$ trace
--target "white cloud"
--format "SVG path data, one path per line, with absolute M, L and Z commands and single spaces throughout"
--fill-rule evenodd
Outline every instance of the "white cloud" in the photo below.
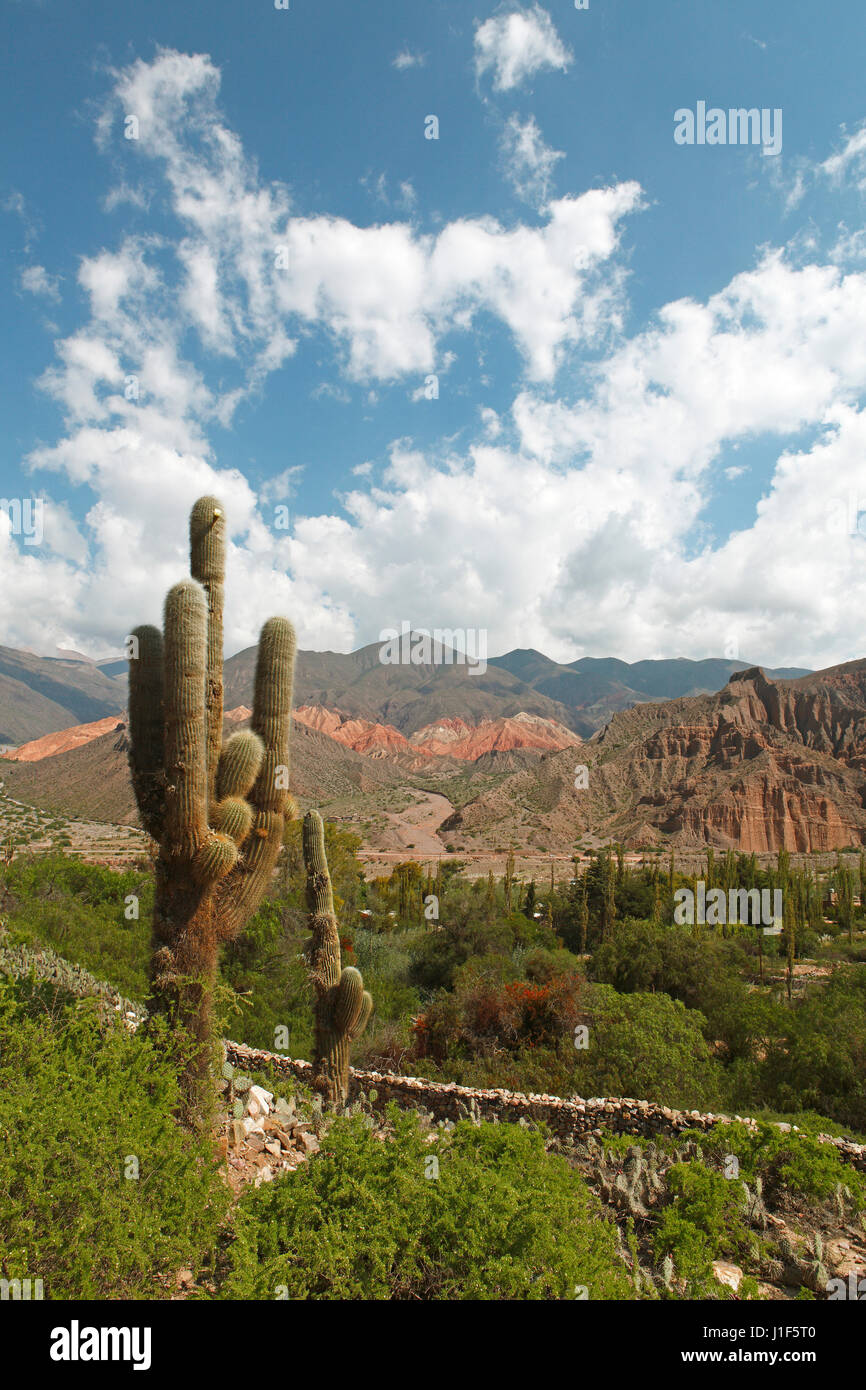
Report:
M 866 122 L 857 131 L 848 136 L 842 149 L 822 162 L 818 168 L 830 179 L 837 184 L 844 180 L 853 180 L 860 191 L 866 191 Z
M 404 49 L 397 54 L 392 61 L 392 66 L 401 71 L 425 65 L 427 57 L 423 54 Z
M 104 211 L 111 212 L 122 206 L 128 205 L 145 211 L 149 205 L 149 197 L 144 189 L 130 186 L 125 183 L 121 183 L 110 190 L 103 200 L 102 205 Z
M 59 276 L 49 274 L 45 267 L 35 264 L 23 268 L 20 273 L 19 280 L 22 289 L 35 295 L 44 297 L 56 302 L 60 300 L 59 284 L 60 280 Z
M 517 114 L 512 114 L 504 126 L 501 142 L 501 151 L 507 177 L 520 198 L 536 207 L 542 207 L 548 200 L 553 173 L 557 162 L 564 157 L 564 153 L 547 147 L 533 115 L 523 122 Z
M 425 236 L 400 223 L 361 227 L 338 217 L 293 214 L 287 190 L 264 184 L 215 106 L 218 75 L 207 59 L 164 55 L 119 75 L 120 107 L 141 114 L 141 139 L 131 155 L 163 179 L 180 232 L 176 241 L 136 238 L 82 260 L 79 276 L 90 317 L 58 344 L 57 360 L 42 379 L 68 421 L 63 439 L 32 452 L 31 466 L 89 488 L 95 500 L 78 528 L 60 512 L 42 550 L 32 554 L 0 525 L 0 619 L 5 642 L 51 650 L 59 644 L 101 655 L 137 622 L 158 620 L 162 594 L 186 569 L 186 513 L 195 496 L 213 491 L 224 499 L 232 528 L 226 650 L 248 645 L 271 611 L 294 616 L 303 646 L 347 650 L 394 622 L 489 629 L 491 652 L 530 644 L 565 660 L 584 653 L 625 656 L 717 654 L 733 631 L 744 659 L 816 665 L 860 655 L 854 618 L 866 605 L 866 538 L 831 530 L 839 502 L 857 519 L 866 433 L 866 274 L 772 252 L 705 300 L 668 303 L 640 334 L 622 337 L 623 282 L 616 256 L 622 219 L 641 205 L 637 184 L 623 184 L 549 202 L 539 227 L 460 218 Z M 482 408 L 477 440 L 421 449 L 410 439 L 392 443 L 387 460 L 358 463 L 343 515 L 296 515 L 290 534 L 265 526 L 257 503 L 295 485 L 293 462 L 257 496 L 242 472 L 216 457 L 208 436 L 315 325 L 330 333 L 346 375 L 374 397 L 378 382 L 422 375 L 445 363 L 444 334 L 469 333 L 482 312 L 506 325 L 527 366 L 510 414 Z M 761 438 L 776 455 L 775 471 L 751 522 L 721 543 L 714 539 L 708 507 L 718 485 L 737 471 L 726 450 Z M 598 352 L 570 387 L 561 368 L 573 345 L 590 343 Z M 191 329 L 201 337 L 201 358 L 194 366 L 182 350 Z M 274 268 L 273 246 L 287 247 L 287 270 Z
M 505 91 L 513 89 L 542 69 L 566 70 L 572 61 L 572 55 L 559 38 L 549 13 L 536 3 L 532 8 L 518 8 L 492 16 L 478 26 L 475 35 L 475 64 L 478 77 L 492 69 L 494 90 Z
M 295 496 L 302 477 L 305 470 L 303 465 L 290 465 L 280 473 L 272 477 L 258 488 L 258 495 L 261 500 L 269 502 L 283 502 Z
M 408 180 L 401 181 L 398 186 L 398 193 L 392 196 L 388 191 L 388 181 L 387 176 L 383 171 L 376 176 L 365 174 L 359 181 L 377 201 L 390 208 L 395 208 L 399 211 L 410 212 L 417 206 L 417 195 L 413 184 Z

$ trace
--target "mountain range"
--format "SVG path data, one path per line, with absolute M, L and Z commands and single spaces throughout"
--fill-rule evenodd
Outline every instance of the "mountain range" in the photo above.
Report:
M 475 854 L 495 843 L 554 853 L 568 852 L 577 841 L 619 841 L 633 847 L 710 844 L 747 850 L 827 850 L 866 843 L 866 660 L 811 673 L 741 668 L 728 659 L 625 662 L 586 658 L 565 667 L 532 650 L 510 652 L 472 675 L 464 665 L 382 665 L 375 644 L 352 653 L 298 653 L 293 739 L 293 783 L 298 800 L 359 824 L 370 837 L 401 807 L 441 810 L 440 838 L 457 852 Z M 2 776 L 10 796 L 72 816 L 135 823 L 126 770 L 125 662 L 95 663 L 68 651 L 50 659 L 0 647 L 0 740 L 18 747 L 4 762 Z M 249 720 L 256 651 L 239 652 L 225 664 L 226 730 Z
M 381 644 L 375 643 L 348 654 L 300 651 L 296 662 L 295 707 L 321 707 L 351 718 L 389 726 L 406 738 L 431 725 L 458 718 L 473 728 L 483 721 L 534 715 L 561 725 L 586 739 L 604 726 L 614 713 L 637 704 L 717 691 L 743 663 L 726 659 L 641 661 L 631 665 L 613 658 L 583 658 L 565 666 L 529 648 L 489 659 L 486 670 L 471 672 L 465 665 L 385 665 L 379 659 Z M 97 663 L 70 651 L 51 658 L 0 646 L 0 746 L 16 746 L 68 728 L 122 713 L 126 703 L 126 661 L 113 657 Z M 237 653 L 225 663 L 226 708 L 251 705 L 256 651 L 254 646 Z M 799 669 L 766 671 L 771 679 L 786 679 L 807 674 Z
M 719 693 L 638 705 L 614 715 L 601 734 L 579 748 L 549 755 L 531 769 L 522 769 L 466 802 L 440 827 L 444 836 L 462 851 L 492 841 L 561 851 L 587 835 L 641 849 L 666 844 L 689 846 L 708 844 L 747 851 L 824 851 L 866 844 L 866 661 L 859 660 L 791 680 L 772 680 L 758 667 L 736 673 Z

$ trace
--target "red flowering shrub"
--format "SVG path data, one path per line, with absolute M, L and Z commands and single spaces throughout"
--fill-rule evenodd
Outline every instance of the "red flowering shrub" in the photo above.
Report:
M 459 992 L 439 995 L 413 1026 L 416 1055 L 441 1061 L 452 1051 L 478 1055 L 505 1051 L 516 1052 L 526 1047 L 555 1046 L 564 1038 L 571 1036 L 579 1017 L 577 999 L 582 977 L 570 971 L 540 986 L 524 980 L 499 985 L 488 979 L 478 979 Z

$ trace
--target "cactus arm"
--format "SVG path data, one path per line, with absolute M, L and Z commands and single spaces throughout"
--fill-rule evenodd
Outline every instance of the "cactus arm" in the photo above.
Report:
M 362 997 L 361 1006 L 358 1018 L 352 1030 L 350 1035 L 353 1040 L 362 1035 L 373 1012 L 373 1000 L 371 995 L 368 991 L 364 991 Z
M 260 637 L 255 678 L 252 727 L 262 740 L 265 751 L 260 770 L 251 794 L 251 800 L 258 813 L 282 815 L 287 812 L 289 800 L 288 790 L 284 783 L 287 776 L 277 777 L 281 768 L 288 774 L 292 694 L 296 646 L 295 630 L 287 618 L 272 618 L 263 626 Z
M 142 824 L 146 832 L 158 840 L 162 834 L 163 824 L 165 787 L 164 769 L 163 642 L 161 631 L 152 626 L 141 626 L 132 633 L 138 644 L 138 654 L 129 660 L 129 721 L 130 743 L 129 760 L 132 784 Z
M 192 578 L 201 584 L 207 596 L 208 609 L 207 623 L 206 696 L 207 726 L 207 775 L 209 804 L 215 802 L 217 773 L 222 745 L 223 701 L 223 618 L 225 563 L 225 511 L 218 499 L 208 496 L 200 498 L 194 505 L 190 517 L 190 566 Z
M 190 861 L 207 837 L 207 781 L 205 683 L 207 639 L 207 601 L 203 588 L 195 581 L 186 579 L 169 590 L 165 606 L 165 768 L 167 782 L 164 836 L 172 857 Z
M 312 940 L 307 956 L 311 980 L 319 996 L 337 986 L 341 974 L 339 934 L 334 909 L 332 888 L 325 850 L 323 821 L 317 811 L 309 811 L 303 820 L 303 851 L 307 875 L 306 884 L 306 896 Z
M 303 826 L 303 850 L 307 874 L 306 894 L 312 938 L 307 953 L 308 968 L 316 993 L 313 1085 L 332 1106 L 345 1103 L 348 1095 L 349 1043 L 364 1030 L 373 1009 L 372 997 L 364 990 L 361 972 L 352 966 L 342 970 L 339 933 L 334 909 L 332 886 L 326 858 L 323 823 L 318 813 L 312 810 L 305 816 Z
M 255 677 L 252 729 L 261 741 L 263 754 L 258 772 L 248 798 L 252 808 L 252 827 L 241 859 L 222 887 L 218 915 L 218 932 L 220 941 L 235 936 L 259 902 L 269 884 L 281 849 L 285 817 L 292 804 L 287 789 L 292 692 L 296 643 L 294 628 L 286 618 L 269 619 L 261 630 Z

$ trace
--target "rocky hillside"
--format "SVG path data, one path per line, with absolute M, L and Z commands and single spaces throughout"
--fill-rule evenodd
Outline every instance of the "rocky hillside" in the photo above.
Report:
M 127 727 L 122 721 L 112 731 L 81 745 L 36 761 L 16 762 L 7 759 L 0 763 L 0 777 L 8 794 L 20 801 L 77 818 L 131 825 L 139 823 L 129 780 Z M 350 801 L 398 786 L 403 779 L 400 770 L 354 752 L 318 731 L 297 723 L 292 736 L 292 791 L 304 806 L 343 799 Z
M 328 814 L 359 824 L 377 816 L 382 825 L 402 805 L 406 845 L 419 842 L 410 831 L 416 792 L 442 793 L 457 809 L 443 805 L 439 838 L 458 853 L 477 853 L 509 842 L 526 851 L 569 853 L 577 841 L 616 840 L 636 849 L 662 845 L 813 852 L 866 844 L 866 660 L 791 680 L 771 680 L 758 667 L 738 672 L 718 694 L 638 704 L 614 715 L 602 733 L 587 742 L 558 722 L 525 712 L 472 724 L 466 717 L 448 716 L 407 735 L 396 727 L 318 706 L 302 706 L 294 720 L 293 784 L 300 803 L 328 808 Z M 125 725 L 112 722 L 110 730 L 83 744 L 84 732 L 99 733 L 99 723 L 64 736 L 62 749 L 36 761 L 4 762 L 2 773 L 11 797 L 77 817 L 135 823 L 126 767 Z M 227 715 L 227 727 L 237 727 L 249 714 L 242 704 Z M 47 747 L 42 742 L 29 752 L 30 760 Z
M 462 719 L 473 727 L 482 722 L 532 715 L 558 723 L 586 738 L 602 727 L 614 713 L 637 703 L 718 690 L 739 663 L 724 659 L 643 661 L 631 665 L 613 658 L 584 658 L 564 666 L 533 650 L 518 650 L 488 660 L 487 669 L 470 674 L 466 666 L 445 663 L 433 665 L 385 665 L 379 659 L 379 643 L 346 654 L 303 651 L 298 654 L 295 689 L 296 705 L 338 710 L 348 717 L 394 728 L 407 738 L 439 720 Z M 73 651 L 42 658 L 29 652 L 0 647 L 0 747 L 20 744 L 77 724 L 97 721 L 122 712 L 126 702 L 126 661 L 121 658 L 95 662 Z M 253 646 L 226 661 L 226 708 L 251 705 L 256 651 Z M 803 672 L 782 670 L 769 675 L 789 678 Z
M 106 718 L 122 711 L 126 701 L 125 684 L 106 674 L 94 663 L 79 657 L 40 657 L 28 652 L 0 646 L 0 746 L 16 745 L 74 725 Z
M 8 759 L 19 762 L 36 762 L 87 744 L 94 740 L 124 727 L 124 721 L 114 716 L 88 723 L 75 725 L 71 728 L 48 734 L 36 740 L 25 743 L 5 754 Z
M 750 851 L 776 850 L 816 851 L 866 843 L 866 662 L 858 661 L 793 680 L 772 681 L 757 667 L 736 674 L 719 694 L 637 706 L 614 716 L 601 735 L 576 751 L 568 750 L 546 757 L 534 768 L 521 770 L 464 806 L 442 827 L 461 850 L 495 837 L 564 852 L 586 833 L 643 848 L 665 842 L 686 846 L 708 844 Z
M 354 717 L 320 706 L 301 706 L 295 710 L 295 720 L 317 729 L 358 752 L 378 757 L 396 753 L 416 755 L 417 766 L 424 767 L 424 758 L 447 757 L 473 762 L 487 753 L 527 749 L 548 752 L 577 745 L 581 738 L 556 721 L 523 712 L 511 717 L 482 720 L 475 725 L 460 717 L 445 718 L 425 726 L 407 737 L 392 725 Z
M 512 718 L 522 713 L 551 720 L 587 738 L 602 727 L 615 712 L 644 701 L 716 691 L 742 663 L 726 659 L 646 661 L 630 664 L 611 658 L 584 658 L 565 666 L 533 650 L 518 650 L 488 660 L 486 670 L 473 672 L 458 664 L 420 665 L 384 665 L 379 659 L 380 646 L 377 642 L 350 654 L 299 651 L 295 678 L 295 704 L 337 709 L 352 717 L 390 725 L 407 737 L 438 721 L 459 718 L 474 726 L 485 720 Z M 225 669 L 227 705 L 251 704 L 256 648 L 250 648 L 228 659 Z M 770 672 L 777 677 L 799 676 L 801 671 Z

